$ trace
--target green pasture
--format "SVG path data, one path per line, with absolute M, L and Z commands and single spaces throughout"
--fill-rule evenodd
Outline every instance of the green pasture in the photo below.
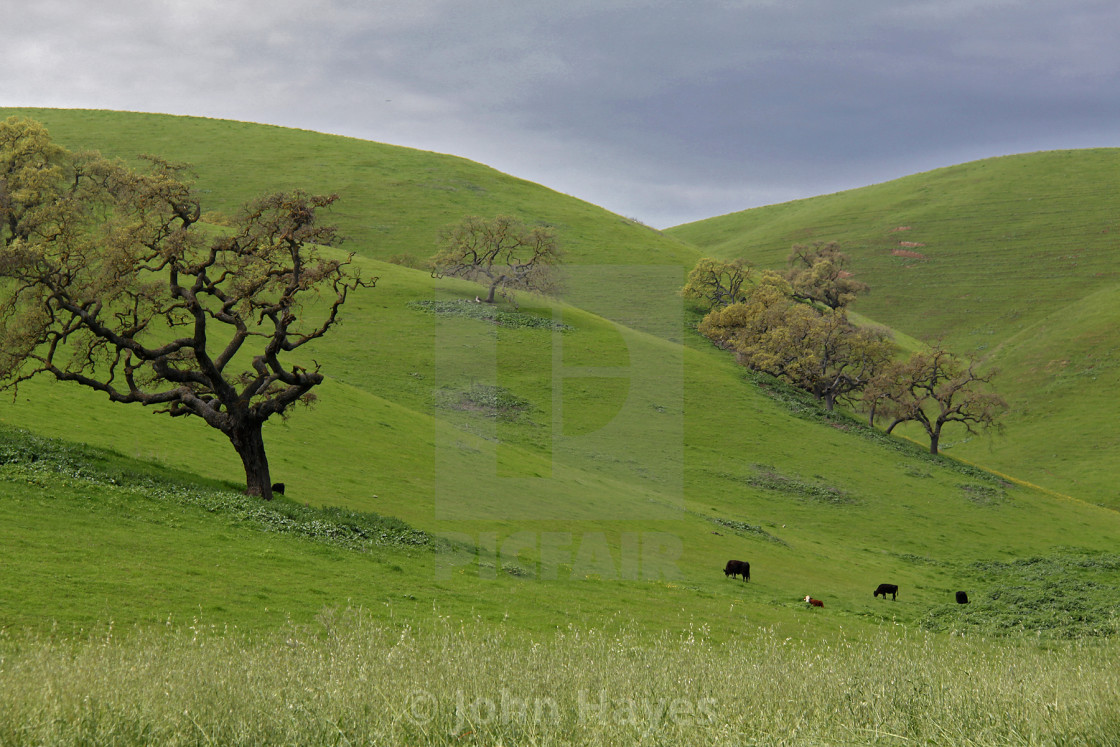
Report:
M 699 620 L 793 625 L 803 636 L 805 594 L 826 600 L 828 619 L 810 618 L 813 628 L 896 620 L 916 624 L 963 588 L 982 600 L 989 585 L 977 562 L 1053 555 L 1056 551 L 1109 552 L 1120 535 L 1120 523 L 1110 511 L 1023 487 L 951 460 L 930 458 L 921 446 L 885 436 L 844 415 L 825 416 L 799 394 L 771 385 L 768 394 L 735 363 L 686 329 L 684 345 L 632 330 L 566 305 L 505 307 L 506 327 L 468 315 L 431 313 L 412 304 L 417 298 L 441 297 L 455 310 L 469 286 L 458 283 L 437 287 L 421 272 L 363 260 L 363 270 L 384 276 L 377 288 L 356 296 L 339 331 L 309 353 L 332 373 L 316 406 L 265 427 L 274 478 L 287 484 L 287 500 L 313 508 L 337 507 L 393 517 L 446 542 L 421 555 L 389 549 L 379 565 L 367 554 L 305 546 L 302 541 L 213 527 L 218 537 L 203 541 L 208 514 L 169 520 L 191 530 L 152 529 L 139 535 L 159 562 L 131 579 L 139 590 L 114 616 L 123 622 L 148 622 L 195 613 L 201 588 L 213 589 L 200 608 L 210 622 L 254 626 L 289 615 L 305 620 L 325 605 L 363 604 L 377 615 L 401 615 L 395 596 L 417 598 L 425 610 L 447 595 L 448 614 L 509 616 L 531 629 L 552 628 L 561 620 L 618 615 L 644 626 L 681 627 Z M 112 589 L 124 564 L 146 552 L 111 535 L 95 542 L 97 560 L 82 566 L 91 519 L 80 484 L 59 490 L 73 506 L 34 513 L 19 506 L 57 488 L 23 483 L 18 478 L 8 484 L 14 521 L 5 524 L 23 544 L 5 564 L 8 573 L 35 583 L 11 586 L 8 625 L 103 620 L 113 595 L 75 602 L 74 566 L 83 567 L 76 589 Z M 110 449 L 128 459 L 236 487 L 242 475 L 233 448 L 201 424 L 110 403 L 83 389 L 39 379 L 0 405 L 0 423 Z M 750 584 L 725 578 L 721 569 L 728 558 L 748 559 L 753 568 Z M 903 586 L 897 603 L 871 598 L 871 589 L 884 580 Z M 482 385 L 518 407 L 505 413 L 473 394 Z M 258 541 L 284 549 L 275 563 L 262 567 Z M 160 595 L 149 587 L 182 588 L 185 578 L 197 581 L 183 597 Z M 229 564 L 202 561 L 220 547 L 239 556 Z M 136 517 L 105 530 L 135 538 Z M 148 515 L 160 515 L 163 505 L 144 502 Z M 244 578 L 230 581 L 231 567 L 245 568 Z
M 962 229 L 941 261 L 905 266 L 891 251 L 892 229 L 955 231 L 991 178 L 1018 179 L 1005 198 L 1022 193 L 1026 161 L 989 162 L 871 188 L 683 227 L 666 236 L 592 206 L 462 159 L 327 135 L 215 120 L 87 111 L 17 110 L 41 118 L 62 144 L 128 157 L 144 151 L 196 163 L 200 189 L 223 211 L 262 191 L 295 186 L 343 195 L 336 211 L 359 269 L 378 286 L 352 294 L 340 326 L 293 360 L 327 375 L 316 403 L 264 428 L 273 478 L 287 493 L 266 504 L 241 495 L 242 468 L 231 446 L 203 423 L 112 403 L 85 389 L 38 378 L 0 400 L 0 682 L 0 743 L 211 743 L 413 741 L 432 743 L 728 743 L 768 742 L 1093 743 L 1116 730 L 1115 611 L 1120 603 L 1120 519 L 1108 492 L 1116 445 L 1104 392 L 1114 379 L 1115 282 L 1052 270 L 1044 295 L 1014 301 L 1015 316 L 991 314 L 991 297 L 1012 305 L 1013 289 L 990 272 L 983 304 L 970 300 L 997 251 Z M 807 396 L 745 370 L 693 331 L 697 315 L 676 293 L 695 259 L 711 252 L 779 265 L 791 240 L 841 239 L 874 289 L 858 308 L 864 319 L 897 327 L 903 348 L 947 321 L 947 339 L 961 350 L 978 349 L 973 330 L 982 328 L 1013 405 L 1006 436 L 974 441 L 949 431 L 944 439 L 969 461 L 929 456 L 924 444 L 869 428 L 856 415 L 823 413 Z M 440 228 L 468 213 L 509 213 L 555 227 L 570 260 L 563 301 L 524 296 L 491 308 L 474 302 L 477 287 L 403 266 L 399 255 L 429 256 Z M 705 721 L 580 720 L 579 692 L 616 700 L 638 689 Z M 537 725 L 491 719 L 485 699 L 501 703 L 503 688 L 514 698 L 556 697 L 556 720 Z M 910 270 L 931 293 L 902 298 L 888 280 Z M 751 562 L 751 582 L 724 577 L 731 558 Z M 1040 155 L 1053 171 L 1082 169 L 1082 160 Z M 900 585 L 898 600 L 872 598 L 881 581 Z M 1036 232 L 1058 221 L 1056 208 L 1028 222 Z M 416 693 L 425 694 L 423 718 L 408 718 Z M 740 693 L 767 706 L 740 708 Z M 1111 150 L 1081 156 L 1105 164 Z
M 1120 346 L 1116 345 L 1120 328 L 1120 284 L 1088 294 L 1078 302 L 1053 311 L 1022 332 L 1003 340 L 994 350 L 990 360 L 1003 371 L 1001 387 L 1006 388 L 1016 403 L 1006 419 L 1006 437 L 965 444 L 957 451 L 973 461 L 992 464 L 1040 485 L 1055 484 L 1057 476 L 1065 477 L 1064 491 L 1115 508 L 1120 506 L 1120 489 L 1117 485 L 1117 457 L 1120 452 L 1120 432 L 1117 428 L 1113 392 L 1120 383 Z

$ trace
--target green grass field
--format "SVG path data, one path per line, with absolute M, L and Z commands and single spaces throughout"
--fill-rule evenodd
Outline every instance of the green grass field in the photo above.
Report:
M 392 744 L 479 745 L 502 744 L 678 745 L 755 744 L 1110 744 L 1120 728 L 1115 642 L 1080 641 L 1045 647 L 1024 640 L 1004 644 L 884 629 L 865 637 L 842 634 L 807 643 L 754 627 L 730 642 L 711 641 L 703 624 L 683 633 L 646 634 L 573 625 L 545 635 L 527 635 L 500 622 L 456 623 L 435 615 L 418 628 L 380 625 L 362 610 L 330 610 L 309 625 L 294 625 L 257 636 L 196 623 L 137 630 L 105 626 L 77 639 L 43 635 L 4 645 L 5 688 L 0 693 L 0 744 Z
M 650 699 L 715 697 L 718 717 L 686 733 L 661 716 L 647 743 L 846 742 L 950 742 L 1089 742 L 1115 728 L 1114 611 L 1120 601 L 1120 518 L 1097 491 L 1044 490 L 1046 459 L 1019 473 L 1006 465 L 1026 458 L 1010 440 L 959 449 L 977 466 L 927 455 L 922 444 L 885 436 L 846 414 L 826 415 L 795 392 L 755 378 L 693 332 L 695 314 L 676 293 L 700 249 L 552 191 L 459 159 L 324 135 L 210 120 L 101 112 L 35 111 L 65 145 L 121 155 L 149 151 L 196 162 L 200 190 L 221 196 L 220 210 L 259 191 L 297 185 L 342 194 L 337 212 L 363 274 L 381 279 L 345 305 L 343 325 L 306 353 L 328 376 L 315 407 L 265 427 L 273 478 L 287 485 L 286 497 L 261 506 L 238 494 L 242 471 L 232 447 L 204 425 L 107 402 L 89 391 L 41 379 L 0 402 L 0 682 L 74 682 L 75 689 L 15 687 L 4 700 L 0 743 L 139 741 L 182 743 L 418 741 L 484 743 L 630 740 L 635 723 L 580 724 L 578 693 L 647 688 Z M 402 253 L 430 255 L 440 227 L 467 213 L 509 213 L 554 226 L 571 260 L 564 302 L 525 297 L 484 319 L 469 286 L 384 261 Z M 1110 288 L 1102 286 L 1068 314 L 1059 305 L 1001 344 L 1002 363 L 1038 396 L 1031 412 L 1015 411 L 1008 433 L 1037 425 L 1041 445 L 1098 471 L 1085 485 L 1105 485 L 1114 469 L 1087 444 L 1060 443 L 1048 429 L 1074 426 L 1086 371 L 1111 371 L 1097 337 L 1110 334 Z M 491 722 L 457 727 L 454 691 L 473 702 L 497 696 L 513 675 L 568 661 L 571 675 L 545 668 L 561 716 L 545 730 Z M 172 660 L 221 687 L 206 691 L 152 681 Z M 765 696 L 808 682 L 781 706 L 734 709 L 734 685 Z M 432 721 L 423 725 L 400 717 L 412 690 L 435 695 Z M 1031 715 L 1009 705 L 1017 682 L 1031 702 L 1056 704 Z M 1055 376 L 1047 350 L 1085 339 Z M 752 562 L 749 584 L 721 573 L 729 557 Z M 897 602 L 871 597 L 883 581 L 901 585 Z M 597 680 L 601 661 L 617 662 L 617 680 Z M 323 617 L 346 615 L 338 640 Z M 520 699 L 539 696 L 538 685 L 508 690 Z M 996 663 L 1022 659 L 1021 678 Z M 806 609 L 806 593 L 825 601 L 825 609 Z M 974 604 L 957 607 L 956 590 L 967 590 Z M 400 653 L 403 669 L 377 669 Z M 1032 417 L 1055 401 L 1060 412 Z

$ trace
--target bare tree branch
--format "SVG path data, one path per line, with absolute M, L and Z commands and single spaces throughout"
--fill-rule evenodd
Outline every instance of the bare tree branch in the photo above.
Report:
M 926 351 L 913 354 L 907 361 L 894 363 L 880 374 L 865 391 L 864 400 L 870 407 L 872 421 L 879 417 L 889 419 L 888 434 L 904 422 L 918 422 L 930 438 L 930 453 L 938 454 L 943 427 L 950 423 L 962 423 L 968 433 L 978 433 L 980 429 L 998 427 L 999 418 L 1007 408 L 1007 403 L 998 395 L 986 389 L 997 374 L 994 370 L 980 374 L 978 361 L 972 358 L 965 364 L 948 351 L 938 342 Z

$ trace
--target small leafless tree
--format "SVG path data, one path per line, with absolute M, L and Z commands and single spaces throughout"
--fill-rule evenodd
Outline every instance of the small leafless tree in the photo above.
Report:
M 441 249 L 429 261 L 432 277 L 439 278 L 447 276 L 463 278 L 488 286 L 485 302 L 493 303 L 498 292 L 507 294 L 519 290 L 551 295 L 559 291 L 557 267 L 562 257 L 554 232 L 546 227 L 529 227 L 509 216 L 498 216 L 490 220 L 471 216 L 444 231 L 441 237 Z

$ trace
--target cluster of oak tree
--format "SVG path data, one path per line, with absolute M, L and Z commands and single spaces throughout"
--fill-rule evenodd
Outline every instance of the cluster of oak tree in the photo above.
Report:
M 929 438 L 931 453 L 937 454 L 944 426 L 959 422 L 971 432 L 995 425 L 1007 404 L 987 387 L 995 372 L 981 372 L 975 359 L 963 360 L 949 353 L 940 343 L 899 360 L 893 340 L 885 330 L 852 324 L 845 310 L 850 302 L 869 289 L 848 270 L 849 259 L 834 242 L 794 245 L 785 273 L 766 271 L 756 273 L 742 260 L 701 259 L 690 273 L 682 294 L 701 303 L 707 312 L 697 329 L 720 347 L 734 351 L 739 362 L 751 369 L 772 375 L 808 392 L 831 411 L 838 401 L 867 410 L 870 422 L 886 421 L 888 434 L 905 421 L 921 424 Z

